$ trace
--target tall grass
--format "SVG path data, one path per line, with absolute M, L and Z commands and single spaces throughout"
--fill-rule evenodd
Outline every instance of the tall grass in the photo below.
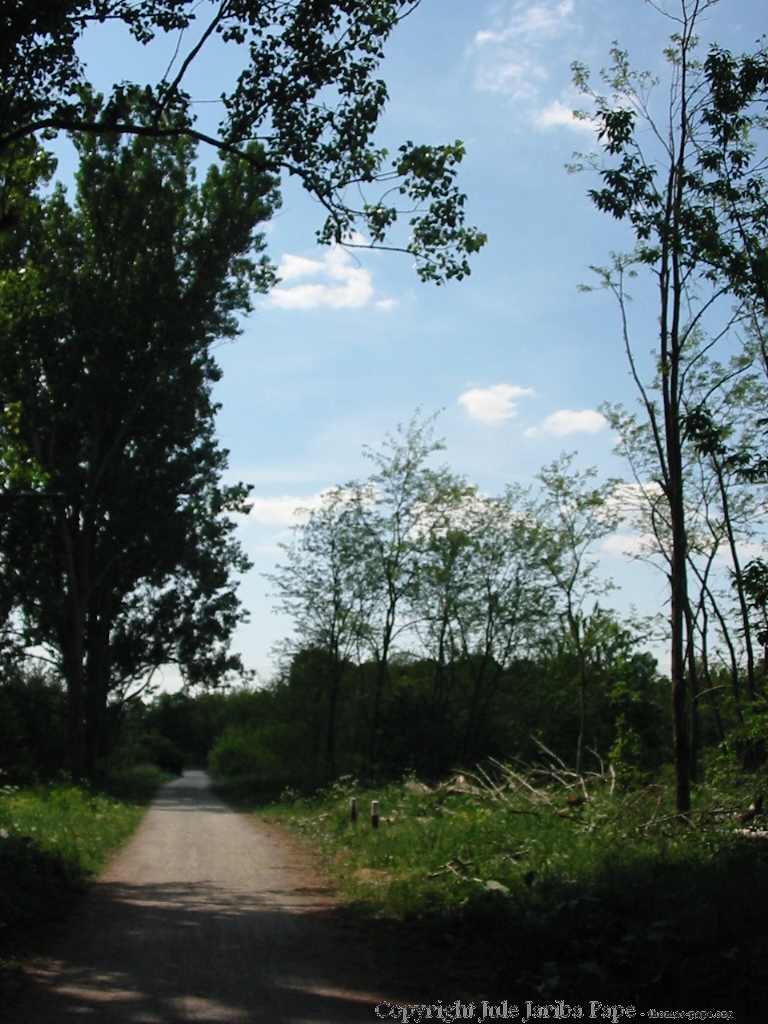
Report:
M 743 1020 L 763 1020 L 768 996 L 768 844 L 760 815 L 745 823 L 755 781 L 723 782 L 700 788 L 690 824 L 681 828 L 674 823 L 671 786 L 661 780 L 633 791 L 621 791 L 611 779 L 595 780 L 588 788 L 568 787 L 531 778 L 500 793 L 462 778 L 432 790 L 413 779 L 375 791 L 362 790 L 347 779 L 312 799 L 290 798 L 268 812 L 313 841 L 345 901 L 380 924 L 388 945 L 397 945 L 397 935 L 408 933 L 408 963 L 419 963 L 435 997 L 452 987 L 452 995 L 546 1002 L 558 998 L 635 1004 L 638 1008 L 731 1009 Z M 369 800 L 379 799 L 380 827 L 372 830 L 368 816 Z M 361 812 L 356 826 L 349 822 L 349 798 L 355 794 Z M 758 826 L 749 838 L 743 831 Z
M 136 828 L 144 812 L 144 803 L 164 777 L 153 768 L 110 780 L 111 785 L 124 794 L 123 798 L 66 784 L 25 787 L 10 786 L 0 789 L 0 957 L 13 956 L 35 947 L 50 923 L 63 917 L 88 880 L 102 868 L 109 856 Z

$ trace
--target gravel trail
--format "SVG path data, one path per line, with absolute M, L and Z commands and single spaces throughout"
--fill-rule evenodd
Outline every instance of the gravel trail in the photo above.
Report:
M 23 988 L 11 1009 L 12 1024 L 64 1024 L 74 1021 L 96 1024 L 164 1024 L 183 1021 L 281 1024 L 376 1021 L 375 1007 L 382 998 L 399 1003 L 391 986 L 377 974 L 364 938 L 348 915 L 334 906 L 333 898 L 302 853 L 269 826 L 230 810 L 215 797 L 203 772 L 189 772 L 161 789 L 134 837 L 96 882 L 79 912 L 51 938 L 50 954 L 27 967 Z

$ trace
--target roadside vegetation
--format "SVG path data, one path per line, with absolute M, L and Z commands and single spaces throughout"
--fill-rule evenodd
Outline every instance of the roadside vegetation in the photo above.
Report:
M 492 764 L 430 787 L 413 778 L 367 791 L 347 778 L 309 799 L 292 794 L 260 811 L 311 840 L 344 900 L 370 923 L 382 957 L 398 959 L 423 979 L 425 994 L 446 993 L 466 999 L 554 1002 L 557 998 L 587 1005 L 590 999 L 647 1008 L 732 1010 L 737 1020 L 758 1020 L 768 992 L 764 968 L 768 947 L 764 876 L 768 866 L 768 821 L 754 800 L 763 778 L 732 776 L 713 766 L 711 782 L 697 786 L 688 827 L 675 825 L 674 784 L 670 773 L 648 784 L 626 788 L 609 774 L 577 776 L 552 761 L 532 771 Z M 379 800 L 379 828 L 370 827 L 370 800 Z M 357 798 L 358 822 L 350 823 L 350 797 Z
M 157 787 L 181 769 L 171 743 L 147 730 L 139 738 L 133 730 L 122 730 L 114 711 L 109 724 L 110 756 L 101 761 L 91 783 L 74 784 L 67 771 L 66 692 L 55 674 L 34 663 L 6 671 L 0 683 L 0 963 L 37 949 L 52 923 L 62 919 L 92 878 L 137 826 Z
M 123 843 L 139 824 L 147 802 L 159 784 L 169 777 L 153 766 L 147 765 L 106 775 L 99 789 L 90 789 L 65 782 L 20 786 L 11 784 L 0 787 L 0 964 L 38 948 L 51 924 L 62 919 L 93 876 L 103 867 L 111 853 Z

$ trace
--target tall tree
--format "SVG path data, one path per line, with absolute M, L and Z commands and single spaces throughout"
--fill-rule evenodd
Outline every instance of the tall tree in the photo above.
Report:
M 465 511 L 477 497 L 476 488 L 470 486 L 462 479 L 445 477 L 441 504 L 441 516 L 433 518 L 421 547 L 418 572 L 408 600 L 414 631 L 422 650 L 433 663 L 433 680 L 431 700 L 432 716 L 442 738 L 449 731 L 439 727 L 453 719 L 455 725 L 456 705 L 457 662 L 462 652 L 457 631 L 457 612 L 469 586 L 472 555 L 472 537 Z
M 551 623 L 546 602 L 546 589 L 541 580 L 541 552 L 539 532 L 526 514 L 525 494 L 516 488 L 508 488 L 503 496 L 495 498 L 477 494 L 465 502 L 461 517 L 469 539 L 468 564 L 464 587 L 455 604 L 455 631 L 463 662 L 470 674 L 471 684 L 461 754 L 463 764 L 470 761 L 504 673 L 514 659 L 529 655 L 536 647 L 547 624 Z
M 695 185 L 709 210 L 713 227 L 702 238 L 701 253 L 716 275 L 723 277 L 751 313 L 751 330 L 757 341 L 764 372 L 768 375 L 768 186 L 764 134 L 766 127 L 765 112 L 768 99 L 768 48 L 764 43 L 753 53 L 735 55 L 719 45 L 712 47 L 703 66 L 707 92 L 707 121 L 711 135 L 702 151 Z M 710 450 L 714 439 L 720 455 L 747 481 L 765 483 L 768 479 L 768 458 L 765 453 L 765 441 L 753 447 L 751 459 L 722 436 L 713 437 L 711 426 L 717 431 L 718 425 L 705 426 Z M 759 615 L 756 629 L 765 644 L 765 581 L 768 576 L 768 564 L 760 557 L 746 565 L 740 583 L 739 599 L 743 617 L 747 601 Z M 764 413 L 759 425 L 765 428 Z
M 200 187 L 193 183 L 194 144 L 185 138 L 136 136 L 127 143 L 117 134 L 76 136 L 81 161 L 75 203 L 70 206 L 61 187 L 34 203 L 4 241 L 18 246 L 19 264 L 0 280 L 0 394 L 18 410 L 18 434 L 44 476 L 44 487 L 30 499 L 6 500 L 0 534 L 5 583 L 23 618 L 28 643 L 46 646 L 56 657 L 68 688 L 71 768 L 75 776 L 95 770 L 109 697 L 166 662 L 177 662 L 190 682 L 214 681 L 238 662 L 228 651 L 232 631 L 241 617 L 233 574 L 247 565 L 227 513 L 241 509 L 248 489 L 220 485 L 228 454 L 216 443 L 211 389 L 220 374 L 210 352 L 213 340 L 238 334 L 237 314 L 249 310 L 251 290 L 265 289 L 273 279 L 256 226 L 270 215 L 276 201 L 275 180 L 237 157 L 212 166 Z M 140 94 L 130 96 L 137 124 L 155 115 Z
M 612 588 L 611 581 L 598 578 L 594 548 L 597 543 L 616 530 L 619 520 L 618 506 L 611 500 L 618 481 L 610 481 L 598 486 L 593 485 L 597 472 L 593 467 L 581 472 L 573 468 L 574 454 L 563 454 L 548 467 L 544 467 L 537 476 L 542 488 L 532 511 L 538 526 L 542 564 L 551 581 L 559 603 L 565 632 L 573 645 L 578 665 L 579 719 L 580 724 L 576 755 L 576 771 L 581 772 L 586 730 L 586 717 L 589 662 L 585 634 L 589 618 L 597 610 L 596 597 Z M 591 608 L 586 606 L 590 598 L 594 599 Z
M 630 224 L 637 246 L 629 256 L 615 258 L 611 266 L 598 270 L 603 285 L 613 291 L 620 303 L 625 348 L 653 441 L 657 480 L 662 492 L 671 535 L 669 568 L 671 676 L 676 782 L 675 808 L 680 819 L 690 811 L 690 759 L 686 690 L 686 621 L 689 611 L 684 455 L 683 389 L 703 331 L 713 345 L 724 336 L 741 313 L 733 313 L 734 283 L 713 267 L 710 251 L 718 251 L 728 230 L 716 192 L 705 188 L 706 168 L 702 162 L 716 136 L 704 70 L 695 53 L 701 19 L 717 0 L 677 0 L 670 14 L 676 28 L 665 53 L 669 69 L 668 93 L 661 99 L 656 113 L 654 89 L 658 82 L 651 74 L 634 72 L 625 52 L 614 46 L 612 67 L 602 75 L 611 95 L 598 94 L 590 87 L 588 70 L 582 64 L 574 64 L 575 84 L 592 100 L 603 158 L 592 162 L 602 184 L 588 193 L 598 209 Z M 645 380 L 632 339 L 627 307 L 627 278 L 642 269 L 650 273 L 658 296 L 658 322 L 655 355 L 658 376 L 653 384 Z M 737 134 L 723 141 L 730 153 L 744 142 Z
M 724 366 L 703 359 L 692 376 L 687 389 L 684 423 L 687 438 L 702 464 L 702 473 L 708 477 L 716 499 L 720 532 L 730 560 L 731 577 L 729 590 L 736 597 L 738 625 L 737 630 L 742 640 L 746 664 L 747 693 L 751 699 L 755 698 L 757 681 L 753 639 L 740 548 L 741 543 L 754 539 L 761 517 L 762 481 L 745 482 L 745 470 L 753 467 L 762 438 L 759 423 L 764 413 L 768 396 L 764 380 L 756 366 L 756 352 L 746 346 L 744 352 Z
M 705 685 L 705 693 L 717 717 L 715 694 L 710 684 L 712 659 L 722 657 L 729 666 L 734 699 L 738 705 L 745 654 L 749 681 L 750 639 L 744 631 L 744 616 L 733 601 L 734 588 L 743 590 L 739 545 L 754 538 L 759 502 L 755 489 L 744 484 L 734 466 L 726 466 L 709 437 L 704 441 L 703 425 L 718 420 L 717 436 L 744 445 L 754 433 L 754 401 L 745 401 L 746 394 L 754 391 L 754 374 L 747 374 L 740 358 L 730 370 L 709 363 L 700 351 L 701 362 L 689 362 L 681 403 L 683 431 L 681 454 L 684 483 L 688 602 L 685 612 L 685 661 L 688 687 L 690 772 L 693 782 L 697 777 L 700 675 Z M 668 502 L 658 479 L 658 457 L 648 417 L 628 412 L 620 406 L 605 407 L 604 411 L 618 438 L 615 450 L 631 467 L 633 483 L 619 491 L 623 514 L 637 531 L 632 555 L 670 576 L 673 542 Z
M 293 657 L 303 651 L 318 651 L 323 656 L 312 668 L 321 675 L 319 690 L 323 698 L 325 717 L 325 774 L 329 779 L 335 777 L 336 722 L 343 671 L 357 650 L 361 623 L 361 602 L 367 598 L 361 585 L 359 536 L 352 496 L 348 490 L 337 486 L 325 494 L 319 508 L 311 510 L 307 520 L 295 527 L 293 543 L 283 546 L 285 561 L 266 577 L 275 586 L 279 609 L 291 615 L 294 637 L 280 646 Z
M 444 448 L 444 442 L 434 439 L 433 417 L 421 421 L 417 413 L 406 427 L 400 425 L 396 436 L 388 436 L 379 450 L 363 450 L 374 464 L 374 471 L 365 483 L 354 485 L 358 536 L 357 546 L 360 577 L 360 601 L 365 607 L 365 614 L 360 616 L 359 633 L 361 647 L 373 660 L 374 668 L 365 769 L 370 771 L 375 763 L 382 699 L 389 680 L 389 661 L 398 636 L 413 626 L 407 613 L 419 573 L 421 556 L 432 526 L 442 518 L 444 497 L 449 489 L 450 474 L 445 469 L 433 470 L 427 465 L 431 456 Z

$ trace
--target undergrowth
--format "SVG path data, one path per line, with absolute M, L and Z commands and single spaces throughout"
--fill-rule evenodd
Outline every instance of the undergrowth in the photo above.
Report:
M 412 778 L 377 790 L 362 790 L 348 777 L 310 799 L 290 794 L 267 812 L 312 840 L 347 903 L 378 924 L 384 957 L 398 948 L 424 980 L 426 998 L 451 989 L 451 995 L 551 1002 L 557 998 L 635 1005 L 638 1009 L 733 1010 L 736 1019 L 763 1020 L 768 991 L 764 966 L 768 959 L 768 836 L 762 833 L 765 820 L 753 804 L 759 779 L 723 776 L 696 791 L 694 811 L 684 828 L 674 822 L 671 784 L 664 779 L 628 790 L 608 775 L 581 780 L 557 768 L 527 774 L 496 766 L 491 771 L 457 777 L 433 789 Z M 368 812 L 372 798 L 379 800 L 380 828 L 372 829 Z M 350 797 L 358 799 L 358 823 L 349 823 Z
M 0 789 L 0 958 L 14 957 L 34 949 L 51 923 L 62 918 L 89 879 L 99 871 L 110 855 L 136 828 L 144 812 L 144 805 L 165 776 L 150 766 L 105 779 L 101 791 L 92 791 L 69 784 L 38 785 L 31 787 L 6 786 Z

